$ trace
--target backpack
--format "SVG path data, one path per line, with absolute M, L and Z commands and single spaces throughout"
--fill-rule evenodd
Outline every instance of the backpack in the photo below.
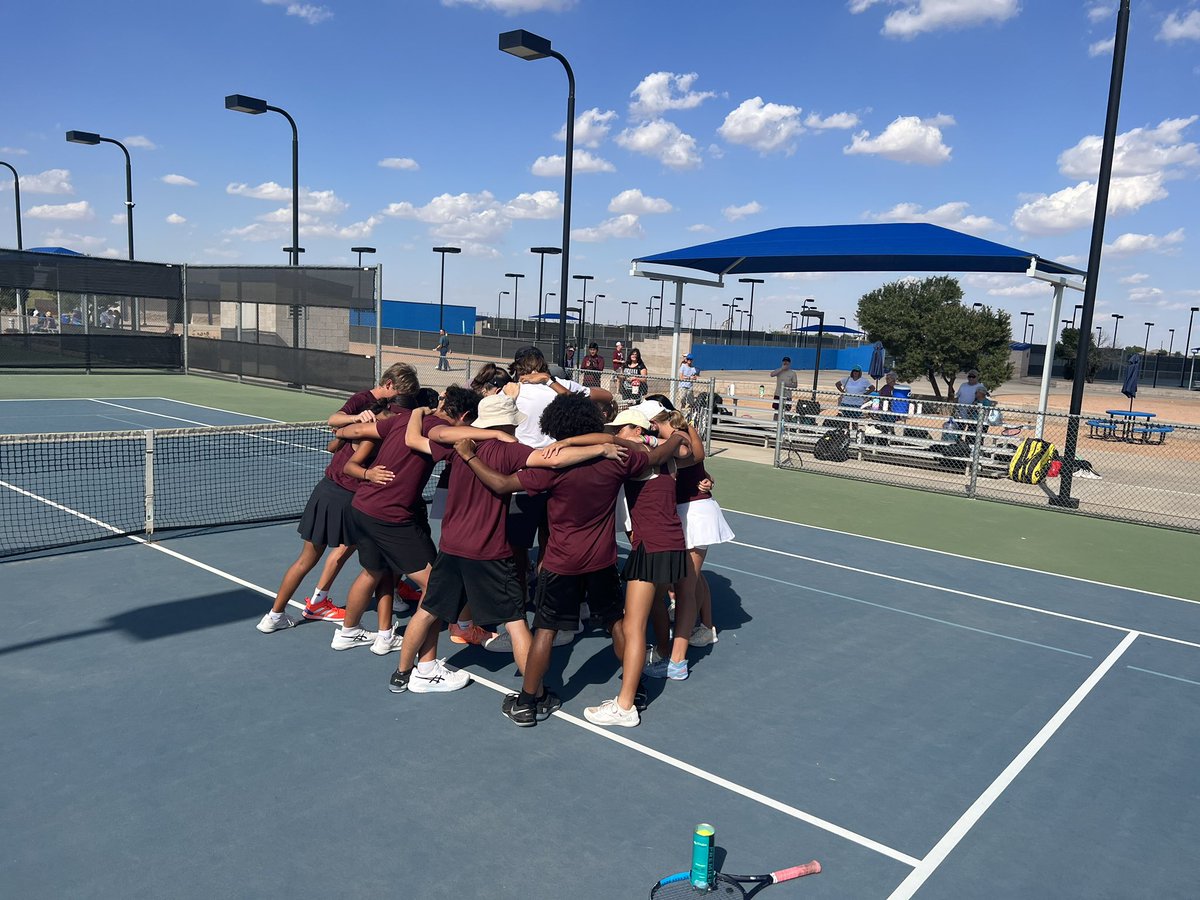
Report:
M 1053 443 L 1035 438 L 1025 438 L 1018 446 L 1009 464 L 1009 478 L 1015 482 L 1027 484 L 1039 484 L 1046 478 L 1050 463 L 1058 456 Z
M 799 418 L 797 424 L 810 426 L 816 424 L 815 416 L 820 413 L 820 404 L 815 401 L 801 398 L 796 401 L 795 410 Z
M 821 461 L 842 462 L 849 460 L 850 456 L 850 441 L 848 432 L 844 429 L 836 428 L 827 432 L 816 441 L 813 450 L 813 457 Z
M 958 471 L 965 471 L 969 464 L 969 459 L 972 455 L 973 449 L 971 444 L 965 441 L 957 440 L 944 444 L 938 445 L 934 450 L 942 456 L 939 461 L 943 467 Z

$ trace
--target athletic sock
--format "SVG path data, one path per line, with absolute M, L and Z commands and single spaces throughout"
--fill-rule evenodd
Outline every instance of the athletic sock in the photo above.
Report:
M 473 624 L 473 619 L 463 620 L 457 620 L 457 625 L 460 629 L 464 630 L 468 630 Z
M 518 697 L 517 704 L 523 707 L 535 705 L 537 699 L 534 695 L 529 693 L 522 689 L 519 693 Z
M 311 606 L 316 606 L 326 599 L 329 592 L 318 589 L 313 592 L 309 602 Z
M 435 669 L 436 665 L 436 661 L 418 661 L 416 667 L 419 674 L 424 675 L 430 675 Z
M 272 622 L 278 622 L 282 620 L 284 613 L 271 611 L 269 615 Z

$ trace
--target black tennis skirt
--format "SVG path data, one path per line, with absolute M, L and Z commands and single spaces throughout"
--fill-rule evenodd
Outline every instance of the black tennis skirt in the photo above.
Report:
M 354 495 L 325 476 L 314 488 L 298 525 L 298 531 L 303 539 L 317 546 L 333 547 L 353 544 L 350 510 Z
M 646 552 L 644 546 L 632 549 L 623 568 L 622 577 L 628 581 L 639 581 L 657 584 L 673 584 L 684 579 L 687 570 L 686 551 L 681 550 L 654 552 Z

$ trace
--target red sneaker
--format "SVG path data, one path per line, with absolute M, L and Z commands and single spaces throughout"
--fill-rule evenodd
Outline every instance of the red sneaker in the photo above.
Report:
M 327 598 L 315 605 L 311 604 L 307 597 L 303 614 L 304 618 L 312 620 L 333 621 L 339 622 L 345 619 L 345 610 L 335 605 Z
M 396 589 L 396 596 L 400 599 L 413 603 L 418 603 L 423 593 L 405 582 L 401 582 Z
M 495 636 L 493 632 L 487 631 L 474 623 L 464 630 L 455 623 L 451 623 L 449 627 L 450 638 L 452 642 L 460 644 L 474 644 L 479 645 Z

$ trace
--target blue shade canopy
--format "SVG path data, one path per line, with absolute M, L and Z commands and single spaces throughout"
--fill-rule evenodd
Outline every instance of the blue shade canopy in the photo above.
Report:
M 865 333 L 860 330 L 840 325 L 823 325 L 815 324 L 802 327 L 798 326 L 792 330 L 792 333 L 817 333 L 818 331 L 829 334 L 861 335 Z
M 1039 271 L 1050 274 L 1084 276 L 1084 271 L 1040 258 L 1035 254 L 927 223 L 900 223 L 793 227 L 778 228 L 635 259 L 634 263 L 651 263 L 689 268 L 720 275 L 793 272 L 906 271 L 935 272 L 983 272 L 1026 273 L 1032 260 L 1037 258 Z

